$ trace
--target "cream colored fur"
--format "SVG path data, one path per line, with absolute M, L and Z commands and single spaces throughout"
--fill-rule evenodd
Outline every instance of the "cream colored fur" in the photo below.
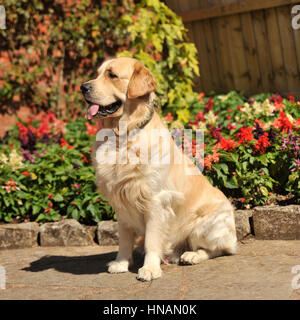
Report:
M 193 166 L 186 157 L 183 164 L 174 164 L 174 154 L 171 155 L 171 164 L 160 164 L 156 165 L 148 164 L 101 164 L 101 159 L 97 158 L 97 150 L 102 147 L 105 142 L 95 142 L 93 150 L 93 161 L 96 171 L 96 179 L 99 192 L 106 197 L 117 213 L 119 229 L 119 251 L 115 260 L 109 263 L 108 268 L 109 273 L 127 272 L 132 259 L 132 253 L 135 237 L 140 236 L 144 237 L 145 258 L 143 267 L 138 270 L 138 280 L 149 281 L 161 276 L 161 260 L 168 256 L 174 262 L 180 261 L 185 264 L 197 264 L 204 260 L 225 254 L 234 254 L 236 250 L 236 233 L 232 206 L 222 192 L 212 186 L 202 174 L 196 175 L 186 175 L 186 168 Z M 107 61 L 100 67 L 98 78 L 90 81 L 94 88 L 93 99 L 102 103 L 112 103 L 117 98 L 122 100 L 123 105 L 116 115 L 100 119 L 100 123 L 103 128 L 113 128 L 118 135 L 118 125 L 120 120 L 127 120 L 129 132 L 138 126 L 144 118 L 150 115 L 151 101 L 154 97 L 155 87 L 152 76 L 149 71 L 134 59 L 120 58 Z M 149 143 L 152 129 L 166 129 L 156 110 L 153 116 L 143 129 L 143 134 L 137 134 L 137 141 L 144 143 L 141 139 L 146 139 Z M 138 92 L 147 91 L 144 95 L 135 97 L 135 89 L 132 84 L 134 76 L 140 81 Z M 106 75 L 107 68 L 112 69 L 117 75 L 119 80 L 109 79 Z M 174 142 L 169 134 L 169 143 L 174 148 Z M 135 142 L 129 142 L 128 148 L 132 147 Z M 182 153 L 175 146 L 175 153 Z M 131 97 L 127 97 L 129 88 Z M 146 73 L 147 79 L 143 81 Z

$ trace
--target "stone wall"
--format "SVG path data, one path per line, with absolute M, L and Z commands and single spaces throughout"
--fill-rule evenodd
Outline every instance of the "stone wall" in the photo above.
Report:
M 0 249 L 8 249 L 41 246 L 79 246 L 102 245 L 118 245 L 118 231 L 117 222 L 113 221 L 100 221 L 97 226 L 85 226 L 72 219 L 66 219 L 59 222 L 46 223 L 40 226 L 35 222 L 15 224 L 0 224 Z M 300 240 L 300 205 L 283 206 L 273 206 L 256 207 L 250 210 L 239 210 L 235 211 L 235 216 L 237 235 L 238 241 L 252 235 L 257 239 L 272 240 Z

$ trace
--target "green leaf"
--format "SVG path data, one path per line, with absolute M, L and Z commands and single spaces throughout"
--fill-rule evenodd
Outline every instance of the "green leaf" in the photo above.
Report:
M 219 165 L 224 173 L 227 174 L 228 174 L 229 170 L 228 172 L 228 168 L 227 164 L 223 163 L 219 163 Z
M 224 186 L 229 189 L 234 189 L 238 188 L 238 184 L 236 179 L 235 177 L 231 177 L 227 180 L 224 180 Z
M 79 211 L 76 207 L 72 212 L 72 214 L 71 214 L 73 219 L 78 220 L 79 220 L 80 216 L 80 212 Z
M 57 194 L 56 194 L 54 198 L 54 201 L 59 202 L 61 202 L 65 199 L 61 196 L 63 195 Z
M 41 208 L 39 208 L 41 207 L 37 205 L 33 205 L 32 210 L 32 214 L 35 215 L 39 212 Z

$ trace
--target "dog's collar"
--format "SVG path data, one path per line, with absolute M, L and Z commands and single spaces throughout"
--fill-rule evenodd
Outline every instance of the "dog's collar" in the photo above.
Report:
M 145 119 L 139 123 L 133 128 L 130 130 L 138 129 L 142 129 L 150 122 L 153 117 L 154 113 L 154 108 L 159 108 L 159 101 L 156 96 L 149 102 L 149 106 L 150 108 L 149 113 Z M 120 136 L 120 132 L 118 132 L 118 129 L 113 129 L 114 133 L 118 136 Z
M 150 111 L 146 119 L 145 119 L 141 122 L 138 124 L 137 124 L 135 128 L 141 129 L 145 127 L 151 120 L 153 118 L 154 112 L 154 108 L 159 108 L 159 101 L 157 97 L 155 95 L 154 98 L 150 101 L 149 105 L 150 107 Z

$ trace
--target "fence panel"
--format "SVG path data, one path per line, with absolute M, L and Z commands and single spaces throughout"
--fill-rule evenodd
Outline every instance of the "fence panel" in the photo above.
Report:
M 196 89 L 208 93 L 212 91 L 222 93 L 232 90 L 242 91 L 248 95 L 265 91 L 278 92 L 287 96 L 291 91 L 300 98 L 300 30 L 292 29 L 292 7 L 296 4 L 300 4 L 300 0 L 196 0 L 165 0 L 167 5 L 182 17 L 184 24 L 188 28 L 190 40 L 194 42 L 199 51 L 200 79 L 196 79 Z

